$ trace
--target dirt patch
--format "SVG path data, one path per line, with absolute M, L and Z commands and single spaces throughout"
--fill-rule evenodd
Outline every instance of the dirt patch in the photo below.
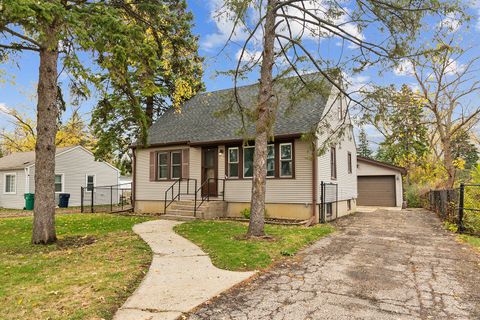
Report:
M 93 236 L 69 236 L 60 239 L 57 241 L 57 245 L 58 249 L 63 250 L 82 247 L 93 244 L 98 240 Z

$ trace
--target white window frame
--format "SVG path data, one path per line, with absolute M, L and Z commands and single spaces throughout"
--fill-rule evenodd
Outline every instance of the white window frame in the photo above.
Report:
M 294 168 L 293 163 L 293 145 L 290 141 L 289 143 L 280 143 L 279 146 L 279 176 L 282 178 L 289 178 L 293 177 L 293 172 Z M 283 161 L 287 161 L 291 162 L 291 171 L 292 171 L 290 175 L 282 175 L 282 163 Z M 282 146 L 284 146 L 285 145 L 290 145 L 291 154 L 290 155 L 290 159 L 282 159 Z
M 255 146 L 244 146 L 243 149 L 243 153 L 242 158 L 243 156 L 243 162 L 242 175 L 244 179 L 253 179 L 253 172 L 251 177 L 246 177 L 245 174 L 246 170 L 245 169 L 245 162 L 245 149 L 251 149 L 255 150 Z M 252 166 L 254 160 L 252 158 Z
M 9 172 L 4 174 L 4 177 L 3 182 L 4 180 L 3 194 L 16 194 L 17 192 L 17 176 L 16 172 Z M 14 191 L 7 192 L 6 190 L 7 184 L 6 185 L 7 176 L 12 176 L 16 177 L 14 178 L 15 180 Z
M 240 162 L 239 160 L 240 156 L 239 147 L 229 147 L 227 150 L 227 163 L 228 165 L 227 170 L 228 178 L 238 179 L 240 176 L 239 172 L 240 170 L 239 166 Z M 231 176 L 230 169 L 230 164 L 237 164 L 237 176 Z M 231 162 L 230 159 L 230 150 L 236 150 L 237 154 L 237 161 L 235 162 Z
M 169 165 L 168 161 L 169 153 L 167 152 L 158 152 L 157 155 L 157 159 L 156 163 L 157 169 L 156 167 L 157 174 L 156 172 L 157 178 L 156 176 L 157 180 L 168 180 L 169 178 Z M 159 177 L 161 170 L 159 170 L 160 166 L 165 166 L 167 169 L 167 173 L 166 177 L 162 177 L 161 179 L 160 175 Z M 160 165 L 160 155 L 161 155 L 163 154 L 167 155 L 167 161 L 165 165 Z
M 275 178 L 276 176 L 276 159 L 275 148 L 275 144 L 268 144 L 267 147 L 267 158 L 266 162 L 267 168 L 267 178 Z M 268 175 L 268 149 L 269 147 L 273 147 L 273 160 L 274 164 L 273 175 Z
M 182 177 L 182 151 L 171 151 L 170 154 L 170 177 L 172 180 L 181 179 Z M 180 156 L 180 163 L 174 165 L 173 162 L 173 154 L 179 154 Z M 174 169 L 173 171 L 174 166 L 180 168 L 180 176 L 178 177 L 173 177 L 173 175 Z
M 64 173 L 56 173 L 55 172 L 54 177 L 59 175 L 60 177 L 61 175 L 61 187 L 62 187 L 61 191 L 55 191 L 56 194 L 60 193 L 64 193 L 65 185 L 65 180 L 64 176 L 65 177 Z M 54 180 L 54 185 L 56 184 L 55 181 L 55 177 Z
M 96 174 L 86 174 L 85 177 L 85 188 L 87 192 L 91 192 L 92 190 L 88 190 L 88 178 L 89 176 L 93 176 L 93 191 L 94 189 L 95 191 L 96 181 Z

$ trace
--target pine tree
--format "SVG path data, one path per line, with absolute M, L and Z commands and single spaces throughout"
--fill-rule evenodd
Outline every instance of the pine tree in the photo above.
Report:
M 357 152 L 359 156 L 370 158 L 371 158 L 373 153 L 371 149 L 370 148 L 369 143 L 366 132 L 364 128 L 361 128 L 361 130 L 359 136 L 359 143 L 357 148 Z

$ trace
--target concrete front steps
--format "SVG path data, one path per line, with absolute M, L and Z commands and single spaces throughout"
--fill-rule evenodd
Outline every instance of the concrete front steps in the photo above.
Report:
M 224 217 L 226 213 L 226 203 L 223 201 L 204 201 L 200 207 L 196 211 L 196 215 L 194 212 L 194 208 L 195 204 L 194 200 L 184 200 L 180 201 L 175 201 L 169 205 L 166 211 L 166 214 L 161 215 L 161 219 L 171 220 L 188 221 L 198 219 L 211 219 L 220 217 Z

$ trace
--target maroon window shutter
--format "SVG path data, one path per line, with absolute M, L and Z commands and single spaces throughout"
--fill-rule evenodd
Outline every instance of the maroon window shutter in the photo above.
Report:
M 156 180 L 156 176 L 155 172 L 156 172 L 155 168 L 156 160 L 156 152 L 150 152 L 150 166 L 149 170 L 150 174 L 149 175 L 149 179 L 150 181 L 154 181 Z
M 189 149 L 183 149 L 182 152 L 182 167 L 181 176 L 186 179 L 189 178 Z

